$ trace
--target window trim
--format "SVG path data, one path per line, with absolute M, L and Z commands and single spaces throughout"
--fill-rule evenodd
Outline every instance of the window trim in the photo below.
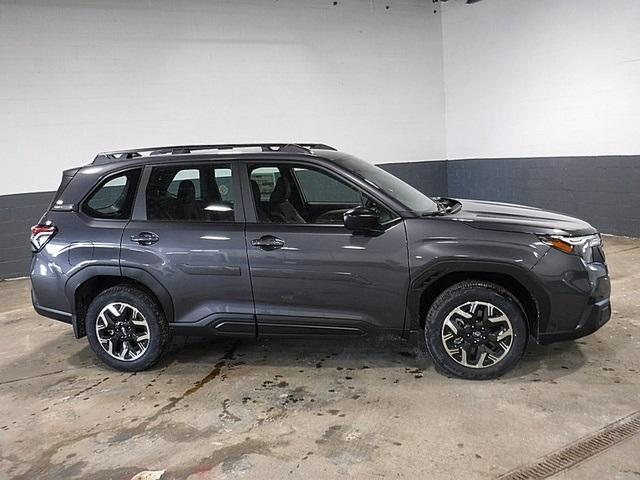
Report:
M 393 218 L 380 225 L 386 230 L 403 220 L 403 217 L 397 212 L 395 208 L 391 208 L 388 203 L 380 199 L 378 195 L 374 195 L 347 177 L 342 175 L 340 171 L 334 170 L 323 164 L 315 163 L 313 161 L 289 158 L 285 159 L 248 159 L 237 162 L 238 166 L 241 170 L 243 191 L 243 200 L 245 200 L 245 195 L 244 191 L 246 190 L 246 200 L 251 200 L 244 203 L 250 205 L 245 207 L 246 223 L 254 225 L 297 227 L 328 227 L 345 229 L 344 225 L 340 224 L 296 223 L 262 223 L 258 221 L 253 200 L 253 193 L 250 186 L 250 178 L 249 167 L 258 165 L 271 166 L 286 166 L 290 168 L 292 166 L 303 165 L 311 167 L 338 179 L 357 190 L 363 192 L 368 196 L 373 198 L 393 214 Z M 249 215 L 247 215 L 247 209 L 249 209 Z
M 77 212 L 90 221 L 111 222 L 128 222 L 133 218 L 135 211 L 137 198 L 143 178 L 144 170 L 143 166 L 138 166 L 132 167 L 131 166 L 118 170 L 110 170 L 96 180 L 91 188 L 82 198 L 78 203 Z M 85 212 L 84 208 L 86 204 L 97 190 L 103 186 L 106 182 L 113 178 L 117 178 L 119 176 L 124 175 L 137 170 L 139 171 L 137 182 L 133 195 L 131 211 L 128 217 L 124 218 L 105 218 L 95 217 Z

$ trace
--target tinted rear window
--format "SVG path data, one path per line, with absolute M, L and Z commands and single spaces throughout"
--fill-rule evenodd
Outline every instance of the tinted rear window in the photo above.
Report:
M 215 164 L 164 166 L 153 167 L 146 191 L 147 220 L 156 221 L 211 222 L 234 222 L 234 202 L 231 165 L 227 164 Z
M 137 169 L 115 174 L 103 180 L 93 192 L 85 201 L 82 206 L 82 211 L 86 214 L 94 218 L 105 219 L 128 219 L 131 215 L 136 188 L 139 180 L 140 173 L 141 169 Z

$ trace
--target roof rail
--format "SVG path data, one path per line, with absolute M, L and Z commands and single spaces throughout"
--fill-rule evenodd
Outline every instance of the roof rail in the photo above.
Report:
M 336 149 L 328 145 L 316 143 L 248 143 L 244 144 L 224 144 L 202 145 L 185 145 L 141 148 L 106 152 L 99 153 L 94 159 L 93 164 L 102 164 L 120 160 L 125 160 L 144 156 L 165 155 L 180 155 L 193 153 L 206 150 L 227 150 L 243 148 L 260 148 L 262 152 L 274 152 L 303 153 L 310 154 L 312 149 L 331 150 L 335 151 Z

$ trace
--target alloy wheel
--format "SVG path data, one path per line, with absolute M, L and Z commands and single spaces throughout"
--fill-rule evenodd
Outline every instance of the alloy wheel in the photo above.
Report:
M 491 303 L 479 301 L 469 301 L 455 308 L 448 314 L 443 323 L 441 334 L 442 343 L 448 355 L 456 362 L 466 367 L 473 368 L 488 368 L 498 363 L 508 354 L 513 344 L 514 334 L 511 322 L 506 314 L 499 308 Z
M 96 320 L 96 335 L 99 342 L 104 351 L 114 358 L 123 361 L 133 361 L 141 357 L 148 348 L 150 339 L 150 331 L 149 326 L 145 318 L 138 309 L 126 303 L 116 302 L 107 305 L 99 313 Z

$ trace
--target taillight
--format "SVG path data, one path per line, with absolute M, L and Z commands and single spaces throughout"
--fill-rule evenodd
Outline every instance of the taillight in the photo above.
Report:
M 58 228 L 53 225 L 49 224 L 39 224 L 31 227 L 31 235 L 30 239 L 32 250 L 36 252 L 40 251 L 46 244 L 56 233 Z

